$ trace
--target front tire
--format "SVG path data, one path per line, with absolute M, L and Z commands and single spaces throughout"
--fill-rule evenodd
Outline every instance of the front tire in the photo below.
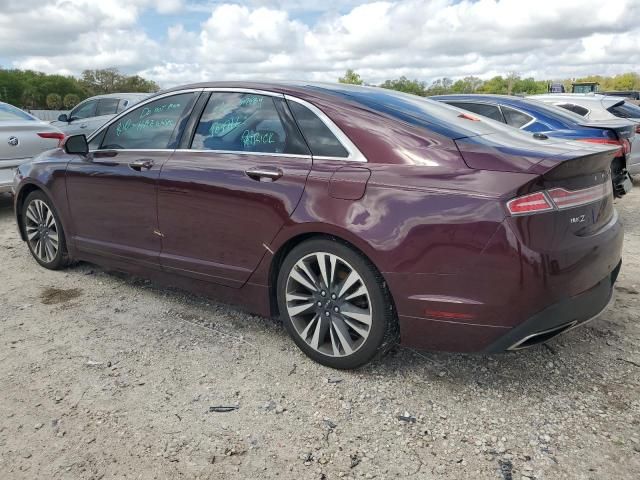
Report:
M 29 193 L 22 206 L 22 228 L 30 251 L 35 260 L 42 266 L 48 269 L 55 270 L 62 269 L 68 265 L 68 257 L 64 232 L 60 219 L 51 200 L 40 190 Z
M 380 274 L 365 256 L 335 239 L 319 238 L 306 241 L 295 247 L 286 257 L 279 272 L 277 286 L 278 306 L 286 329 L 299 348 L 312 359 L 324 365 L 339 369 L 351 369 L 359 367 L 384 353 L 397 342 L 398 330 L 391 297 Z

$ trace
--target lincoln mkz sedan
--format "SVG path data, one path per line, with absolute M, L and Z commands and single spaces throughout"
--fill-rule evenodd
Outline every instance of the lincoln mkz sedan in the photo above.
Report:
M 384 89 L 327 84 L 273 83 L 205 83 L 164 91 L 121 113 L 87 139 L 83 135 L 68 137 L 63 147 L 45 153 L 19 168 L 15 181 L 15 210 L 20 232 L 38 264 L 50 269 L 61 269 L 74 259 L 91 262 L 243 306 L 253 313 L 280 318 L 298 347 L 317 362 L 336 368 L 356 368 L 399 343 L 416 348 L 466 352 L 497 352 L 534 346 L 595 317 L 607 307 L 620 266 L 623 231 L 613 204 L 610 165 L 618 149 L 523 132 L 445 104 Z

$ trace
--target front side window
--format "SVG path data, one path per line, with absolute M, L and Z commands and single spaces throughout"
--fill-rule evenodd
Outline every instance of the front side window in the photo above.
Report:
M 106 98 L 98 101 L 96 112 L 95 116 L 110 115 L 114 115 L 117 110 L 119 99 L 115 98 Z
M 516 128 L 520 128 L 529 123 L 533 120 L 533 117 L 525 113 L 503 105 L 501 108 L 506 122 L 509 125 Z
M 282 109 L 282 99 L 264 95 L 235 92 L 213 92 L 203 112 L 195 132 L 191 147 L 193 149 L 245 152 L 276 153 L 308 153 L 300 150 L 300 139 L 295 138 L 295 132 L 289 125 Z
M 294 101 L 290 101 L 288 104 L 301 131 L 314 156 L 336 157 L 343 158 L 348 157 L 348 152 L 345 148 L 331 131 L 318 116 L 306 107 Z
M 95 116 L 96 107 L 98 102 L 97 100 L 93 100 L 81 104 L 73 110 L 70 115 L 70 118 L 74 120 L 87 118 Z
M 175 148 L 197 95 L 193 93 L 184 93 L 161 98 L 136 108 L 119 118 L 108 127 L 102 142 L 101 149 L 160 149 Z
M 461 102 L 451 102 L 450 105 L 481 115 L 500 122 L 505 124 L 505 121 L 498 107 L 494 105 L 484 104 L 479 103 Z

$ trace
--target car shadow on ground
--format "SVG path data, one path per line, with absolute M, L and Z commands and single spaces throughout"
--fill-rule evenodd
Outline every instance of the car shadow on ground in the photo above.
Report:
M 5 193 L 0 193 L 0 219 L 4 219 L 10 215 L 13 215 L 13 196 L 9 194 Z
M 613 306 L 591 324 L 570 332 L 544 345 L 535 346 L 525 350 L 492 355 L 425 352 L 397 346 L 386 356 L 356 371 L 339 373 L 344 376 L 391 377 L 399 376 L 411 381 L 430 381 L 491 390 L 500 389 L 541 396 L 547 393 L 551 377 L 557 377 L 563 380 L 554 382 L 555 393 L 576 391 L 576 385 L 589 385 L 606 387 L 606 380 L 612 359 L 620 362 L 622 367 L 627 360 L 618 351 L 623 335 L 615 325 L 619 326 L 626 318 Z M 80 276 L 99 274 L 121 281 L 133 288 L 139 288 L 159 299 L 168 300 L 175 303 L 173 310 L 178 320 L 197 323 L 199 327 L 210 328 L 210 319 L 206 318 L 206 311 L 226 312 L 225 328 L 228 335 L 234 335 L 234 327 L 239 338 L 249 330 L 256 345 L 260 345 L 262 336 L 266 345 L 273 340 L 273 334 L 283 343 L 290 342 L 284 329 L 279 326 L 277 320 L 266 319 L 252 315 L 246 315 L 247 322 L 237 320 L 240 309 L 174 289 L 166 288 L 140 278 L 117 272 L 105 271 L 99 267 L 84 263 L 78 263 L 71 266 L 67 273 Z M 13 199 L 9 194 L 0 195 L 0 221 L 13 216 Z M 311 361 L 300 352 L 299 362 Z M 333 376 L 336 372 L 326 368 L 327 377 Z M 198 322 L 204 308 L 204 319 Z M 197 310 L 201 311 L 199 315 L 192 314 Z M 296 348 L 291 341 L 291 348 Z M 628 382 L 634 383 L 633 377 Z

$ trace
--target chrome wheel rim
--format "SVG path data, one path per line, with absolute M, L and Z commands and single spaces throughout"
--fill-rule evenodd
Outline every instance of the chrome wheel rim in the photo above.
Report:
M 297 262 L 289 273 L 286 285 L 286 305 L 289 316 L 298 335 L 315 351 L 333 357 L 341 357 L 353 354 L 362 346 L 370 334 L 372 321 L 372 310 L 369 292 L 361 276 L 348 262 L 336 255 L 324 252 L 317 252 L 305 256 Z
M 39 199 L 35 199 L 29 203 L 25 215 L 25 228 L 28 241 L 33 253 L 44 263 L 51 263 L 55 258 L 58 252 L 59 246 L 59 234 L 57 225 L 53 213 L 46 203 Z

